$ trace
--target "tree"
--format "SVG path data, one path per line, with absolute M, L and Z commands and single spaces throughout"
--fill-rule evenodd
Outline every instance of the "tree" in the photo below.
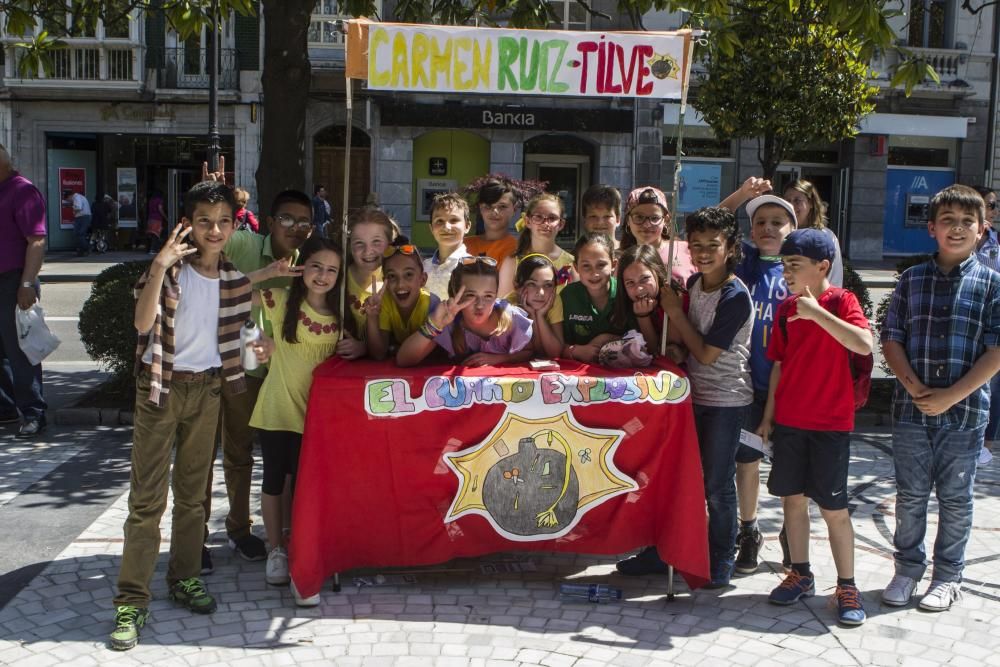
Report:
M 730 56 L 717 49 L 708 55 L 705 75 L 700 79 L 694 104 L 720 139 L 759 138 L 758 158 L 765 178 L 772 178 L 787 152 L 816 143 L 831 143 L 856 134 L 858 119 L 874 110 L 874 99 L 878 89 L 868 83 L 870 67 L 861 44 L 826 24 L 814 3 L 802 2 L 794 19 L 774 9 L 777 4 L 769 0 L 754 0 L 743 3 L 733 22 L 740 45 Z

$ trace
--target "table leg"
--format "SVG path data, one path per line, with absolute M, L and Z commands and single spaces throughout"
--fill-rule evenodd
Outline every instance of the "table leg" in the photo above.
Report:
M 674 569 L 672 565 L 668 565 L 668 571 L 667 575 L 668 579 L 667 586 L 667 601 L 673 601 L 675 597 L 674 584 Z
M 334 573 L 333 577 L 333 581 L 332 590 L 337 593 L 341 592 L 341 586 L 339 577 L 339 573 Z

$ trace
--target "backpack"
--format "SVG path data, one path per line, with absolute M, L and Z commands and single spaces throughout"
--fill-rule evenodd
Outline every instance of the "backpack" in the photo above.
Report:
M 849 361 L 853 387 L 853 394 L 855 410 L 862 408 L 867 402 L 871 387 L 871 378 L 874 365 L 873 353 L 863 355 L 848 350 Z M 837 290 L 829 303 L 828 311 L 839 317 L 838 313 L 840 309 L 841 300 L 844 293 L 848 291 L 842 288 L 833 288 Z M 783 335 L 787 342 L 787 317 L 783 315 L 779 319 L 778 324 Z

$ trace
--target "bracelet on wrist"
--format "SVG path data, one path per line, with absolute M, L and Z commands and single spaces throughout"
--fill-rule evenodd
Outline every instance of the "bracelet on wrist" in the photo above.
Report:
M 576 360 L 574 352 L 575 350 L 576 345 L 570 345 L 568 348 L 568 354 L 570 359 L 572 360 Z
M 440 327 L 433 322 L 429 315 L 424 324 L 428 329 L 436 335 L 443 332 L 443 327 Z
M 424 337 L 429 340 L 433 340 L 437 335 L 431 330 L 426 322 L 418 329 L 418 333 Z
M 645 319 L 651 317 L 651 313 L 647 313 L 645 314 L 638 314 L 634 316 L 637 318 Z

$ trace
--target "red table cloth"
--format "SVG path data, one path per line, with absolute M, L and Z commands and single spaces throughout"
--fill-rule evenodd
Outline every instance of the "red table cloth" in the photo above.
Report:
M 293 510 L 290 574 L 302 596 L 315 594 L 329 575 L 359 567 L 414 566 L 445 562 L 453 558 L 516 550 L 564 551 L 594 554 L 620 554 L 652 543 L 694 589 L 709 578 L 705 501 L 698 445 L 690 403 L 688 381 L 677 368 L 662 358 L 647 369 L 617 371 L 562 360 L 560 370 L 534 371 L 525 366 L 472 368 L 444 366 L 401 369 L 388 362 L 330 360 L 316 369 L 309 400 Z

